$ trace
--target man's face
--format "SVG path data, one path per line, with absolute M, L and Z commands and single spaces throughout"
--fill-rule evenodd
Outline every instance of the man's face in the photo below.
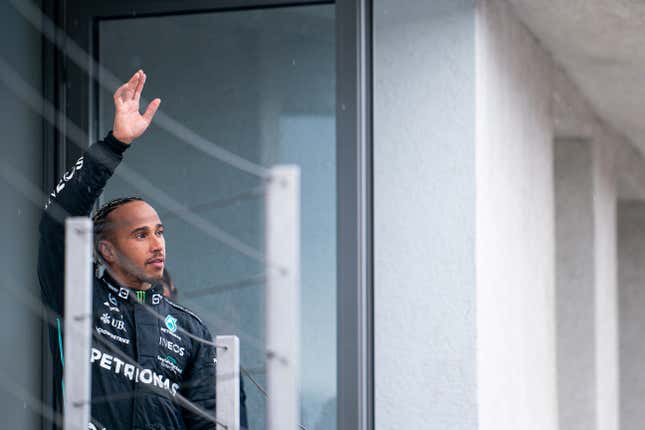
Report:
M 108 215 L 108 221 L 111 225 L 107 247 L 101 249 L 105 259 L 110 263 L 112 269 L 129 278 L 147 282 L 160 279 L 163 273 L 165 260 L 165 242 L 163 234 L 163 226 L 156 211 L 149 205 L 142 201 L 133 201 L 118 207 Z

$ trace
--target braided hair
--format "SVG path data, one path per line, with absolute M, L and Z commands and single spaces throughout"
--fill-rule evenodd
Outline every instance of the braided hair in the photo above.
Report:
M 119 198 L 113 199 L 105 203 L 96 211 L 92 217 L 93 224 L 94 246 L 95 259 L 99 262 L 102 262 L 102 257 L 99 251 L 99 247 L 98 246 L 101 240 L 105 240 L 112 226 L 108 219 L 109 214 L 119 207 L 131 202 L 138 201 L 146 201 L 138 196 L 130 196 L 132 197 Z

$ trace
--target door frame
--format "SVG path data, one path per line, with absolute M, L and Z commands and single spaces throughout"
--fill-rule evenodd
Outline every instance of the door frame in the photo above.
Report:
M 55 0 L 47 3 L 44 12 L 93 59 L 98 59 L 98 25 L 99 20 L 138 17 L 322 4 L 336 4 L 336 94 L 337 220 L 337 430 L 374 430 L 374 364 L 373 278 L 372 131 L 372 0 L 217 0 L 143 0 L 117 1 Z M 96 72 L 87 64 L 89 75 L 48 42 L 43 43 L 43 87 L 46 98 L 88 134 L 87 146 L 97 139 L 97 108 L 91 102 L 97 87 Z M 64 125 L 60 123 L 58 129 L 46 125 L 45 140 L 45 184 L 54 184 L 65 168 L 76 160 L 84 149 L 76 146 L 66 134 Z M 43 390 L 44 401 L 48 398 Z

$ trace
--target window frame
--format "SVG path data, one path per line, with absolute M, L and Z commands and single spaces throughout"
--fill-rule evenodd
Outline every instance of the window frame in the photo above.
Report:
M 88 2 L 84 0 L 54 0 L 43 11 L 95 60 L 98 52 L 98 21 L 106 19 L 183 14 L 320 4 L 335 4 L 336 16 L 336 107 L 337 205 L 337 430 L 374 430 L 374 358 L 372 217 L 372 0 L 218 0 L 139 0 Z M 47 42 L 43 46 L 43 87 L 46 98 L 88 134 L 88 145 L 97 140 L 98 108 L 93 102 L 97 85 L 95 72 L 88 63 L 89 75 L 67 59 L 64 54 Z M 72 164 L 83 152 L 67 137 L 63 123 L 57 128 L 45 125 L 45 184 L 53 184 L 68 165 Z M 50 398 L 43 387 L 43 400 Z

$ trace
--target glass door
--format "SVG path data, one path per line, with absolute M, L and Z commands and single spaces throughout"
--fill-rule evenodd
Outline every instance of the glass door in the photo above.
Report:
M 262 252 L 264 238 L 262 180 L 218 160 L 158 124 L 167 118 L 205 140 L 266 168 L 278 164 L 298 164 L 301 168 L 301 374 L 301 421 L 307 430 L 336 429 L 337 363 L 337 298 L 336 75 L 335 4 L 310 5 L 105 19 L 99 20 L 96 30 L 96 56 L 104 68 L 123 81 L 141 67 L 148 75 L 144 96 L 162 98 L 161 113 L 146 134 L 126 153 L 124 166 L 144 180 L 133 180 L 132 176 L 117 173 L 104 193 L 105 200 L 118 196 L 141 195 L 157 209 L 166 227 L 167 266 L 178 290 L 178 301 L 200 315 L 214 334 L 234 334 L 240 337 L 249 429 L 264 429 L 265 399 L 255 383 L 264 388 L 264 299 L 263 266 L 258 261 L 203 232 L 184 217 L 174 215 L 168 206 L 169 198 L 251 248 Z M 111 91 L 99 85 L 95 95 L 97 133 L 100 137 L 112 127 L 113 107 Z M 96 77 L 99 83 L 108 82 L 110 77 L 100 73 Z

